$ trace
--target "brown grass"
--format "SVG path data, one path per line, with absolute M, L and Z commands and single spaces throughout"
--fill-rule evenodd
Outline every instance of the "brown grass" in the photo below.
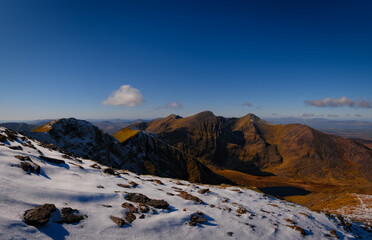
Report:
M 130 128 L 124 128 L 118 131 L 118 132 L 114 134 L 114 138 L 115 138 L 120 142 L 124 142 L 130 138 L 136 135 L 141 130 L 134 130 Z

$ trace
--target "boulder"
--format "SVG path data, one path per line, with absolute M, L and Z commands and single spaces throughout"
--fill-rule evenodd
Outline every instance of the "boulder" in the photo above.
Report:
M 32 209 L 25 211 L 24 215 L 24 219 L 27 225 L 36 226 L 41 226 L 47 223 L 48 222 L 51 215 L 56 209 L 55 205 L 53 204 L 44 204 L 42 205 Z

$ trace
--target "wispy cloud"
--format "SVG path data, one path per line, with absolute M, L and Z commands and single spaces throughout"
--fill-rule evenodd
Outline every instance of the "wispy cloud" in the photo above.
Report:
M 124 106 L 129 107 L 134 107 L 139 105 L 143 103 L 144 101 L 143 97 L 139 89 L 133 88 L 129 85 L 122 85 L 119 89 L 113 92 L 107 99 L 102 102 L 103 105 Z
M 316 115 L 312 113 L 305 113 L 301 115 L 303 116 L 301 117 L 313 117 Z
M 333 114 L 329 114 L 326 116 L 334 118 L 338 118 L 340 116 Z
M 157 107 L 154 109 L 182 109 L 183 107 L 183 105 L 179 102 L 175 101 L 173 102 L 167 103 L 166 105 Z
M 251 107 L 253 105 L 251 103 L 246 101 L 247 102 L 242 103 L 242 107 L 243 106 Z
M 355 117 L 362 117 L 364 115 L 359 114 L 355 114 Z
M 364 108 L 372 108 L 372 103 L 369 98 L 367 101 L 362 98 L 357 99 L 359 100 L 353 100 L 344 96 L 342 97 L 337 99 L 327 98 L 316 100 L 309 100 L 305 101 L 305 104 L 310 106 L 321 107 L 345 107 Z

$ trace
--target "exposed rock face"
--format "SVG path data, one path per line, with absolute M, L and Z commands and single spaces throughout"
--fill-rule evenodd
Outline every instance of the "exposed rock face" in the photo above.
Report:
M 195 182 L 202 182 L 214 184 L 228 181 L 215 174 L 198 160 L 170 146 L 156 136 L 145 133 L 141 131 L 126 130 L 123 134 L 118 134 L 118 139 L 123 140 L 120 142 L 113 137 L 103 132 L 88 122 L 71 118 L 53 121 L 35 129 L 36 132 L 29 132 L 28 135 L 44 143 L 44 145 L 54 146 L 66 152 L 70 152 L 79 157 L 92 159 L 105 165 L 120 169 L 126 169 L 139 174 L 152 174 L 164 177 L 171 177 L 189 180 Z
M 47 223 L 48 222 L 51 215 L 56 209 L 55 205 L 53 204 L 44 204 L 42 205 L 37 207 L 26 211 L 24 214 L 24 219 L 26 223 L 26 224 L 34 226 L 41 226 Z
M 301 124 L 274 125 L 264 121 L 252 114 L 239 118 L 229 118 L 217 117 L 211 112 L 203 112 L 183 119 L 172 116 L 150 122 L 133 124 L 129 127 L 134 127 L 157 134 L 169 144 L 197 158 L 225 168 L 239 171 L 255 175 L 276 175 L 286 177 L 292 177 L 311 181 L 315 180 L 326 182 L 330 180 L 354 182 L 372 183 L 372 150 L 354 141 L 340 137 L 323 133 Z

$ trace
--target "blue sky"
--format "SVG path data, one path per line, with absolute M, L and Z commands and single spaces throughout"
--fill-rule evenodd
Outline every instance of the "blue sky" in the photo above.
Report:
M 173 113 L 185 116 L 205 110 L 212 110 L 216 115 L 241 117 L 250 112 L 262 117 L 276 117 L 299 116 L 338 119 L 372 120 L 372 13 L 372 1 L 176 1 L 38 1 L 0 0 L 0 120 L 24 120 L 67 117 L 86 118 L 123 118 L 128 119 L 162 117 Z

